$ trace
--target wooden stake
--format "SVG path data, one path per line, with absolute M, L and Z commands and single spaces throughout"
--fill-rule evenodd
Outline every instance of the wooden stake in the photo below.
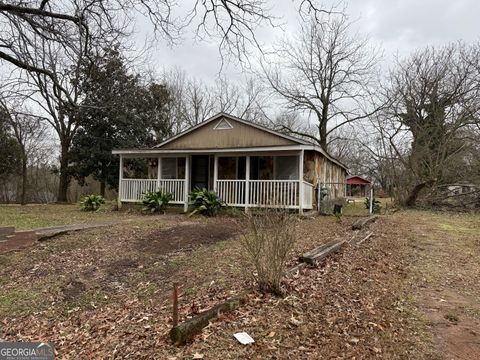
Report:
M 176 327 L 178 324 L 178 297 L 179 293 L 178 288 L 178 283 L 174 283 L 173 286 L 173 314 L 172 319 L 173 327 Z

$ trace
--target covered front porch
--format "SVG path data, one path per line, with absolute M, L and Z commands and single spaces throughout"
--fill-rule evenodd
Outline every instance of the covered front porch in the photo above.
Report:
M 141 202 L 145 192 L 159 190 L 173 193 L 173 204 L 182 204 L 187 212 L 189 193 L 196 188 L 204 188 L 215 191 L 220 198 L 229 206 L 242 207 L 279 207 L 297 210 L 301 212 L 313 208 L 314 198 L 314 185 L 303 180 L 304 168 L 304 150 L 298 151 L 274 152 L 253 152 L 177 153 L 157 151 L 157 154 L 136 152 L 136 154 L 120 153 L 119 192 L 119 203 L 126 202 Z M 148 166 L 147 176 L 140 178 L 125 165 L 130 159 L 147 158 Z

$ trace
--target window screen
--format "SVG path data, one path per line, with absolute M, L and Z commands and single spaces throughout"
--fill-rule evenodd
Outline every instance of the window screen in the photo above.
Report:
M 177 158 L 163 158 L 162 161 L 162 178 L 165 179 L 176 179 L 177 177 Z
M 274 170 L 275 179 L 280 180 L 298 180 L 299 176 L 298 175 L 298 156 L 278 156 L 274 157 L 275 165 L 275 172 Z

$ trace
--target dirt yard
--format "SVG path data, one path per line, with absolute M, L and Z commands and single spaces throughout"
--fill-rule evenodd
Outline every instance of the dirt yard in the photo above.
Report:
M 213 322 L 192 342 L 182 347 L 170 345 L 166 335 L 171 325 L 171 290 L 173 282 L 181 284 L 181 319 L 185 319 L 251 286 L 250 267 L 244 262 L 237 237 L 244 227 L 240 219 L 223 218 L 207 219 L 199 217 L 188 218 L 182 215 L 140 216 L 110 228 L 93 229 L 51 239 L 31 248 L 0 256 L 0 340 L 47 340 L 55 343 L 59 358 L 72 359 L 108 358 L 211 359 L 295 359 L 332 358 L 439 359 L 477 359 L 480 352 L 480 216 L 453 215 L 414 211 L 405 211 L 384 217 L 371 226 L 374 236 L 360 245 L 351 244 L 316 268 L 308 268 L 288 278 L 285 284 L 287 296 L 279 298 L 253 293 L 244 307 Z M 299 254 L 332 239 L 363 238 L 367 231 L 354 235 L 350 228 L 353 219 L 344 217 L 340 223 L 333 216 L 298 220 L 298 240 L 289 265 L 293 266 Z M 231 335 L 245 330 L 256 340 L 254 345 L 242 346 Z

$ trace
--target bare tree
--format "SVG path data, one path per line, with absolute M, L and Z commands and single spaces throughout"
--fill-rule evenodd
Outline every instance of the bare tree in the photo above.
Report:
M 13 136 L 17 142 L 20 155 L 20 162 L 21 174 L 20 189 L 17 193 L 17 200 L 20 192 L 20 203 L 23 205 L 27 203 L 28 177 L 28 167 L 31 162 L 35 161 L 35 157 L 41 148 L 47 136 L 47 128 L 42 119 L 31 115 L 29 111 L 25 111 L 18 102 L 14 104 L 8 104 L 4 99 L 0 99 L 0 106 L 3 113 L 6 114 L 6 121 L 12 130 Z
M 480 106 L 480 48 L 479 44 L 471 46 L 460 43 L 453 43 L 442 47 L 430 47 L 416 52 L 406 60 L 398 62 L 395 70 L 391 72 L 386 94 L 391 104 L 385 114 L 388 120 L 383 127 L 388 133 L 389 141 L 407 171 L 409 182 L 409 188 L 404 201 L 406 205 L 414 205 L 422 189 L 444 181 L 446 174 L 455 162 L 459 162 L 472 139 L 472 129 L 479 124 Z
M 47 76 L 55 85 L 58 91 L 64 91 L 61 83 L 57 81 L 56 74 L 47 68 L 18 56 L 18 52 L 23 52 L 26 44 L 32 54 L 42 51 L 33 40 L 20 46 L 10 40 L 19 38 L 30 39 L 34 35 L 63 47 L 65 51 L 88 52 L 88 44 L 92 34 L 102 32 L 104 37 L 113 33 L 126 33 L 130 30 L 136 14 L 140 13 L 152 23 L 155 36 L 161 36 L 173 43 L 177 41 L 185 28 L 193 22 L 198 38 L 206 37 L 219 39 L 219 49 L 223 59 L 224 55 L 231 55 L 240 61 L 245 60 L 249 45 L 261 48 L 255 33 L 258 27 L 265 24 L 277 26 L 276 17 L 264 0 L 250 0 L 239 2 L 227 0 L 211 0 L 195 1 L 182 16 L 174 16 L 179 4 L 170 0 L 67 0 L 61 1 L 41 0 L 33 1 L 14 0 L 7 2 L 0 1 L 0 48 L 0 58 L 18 68 Z M 300 15 L 328 13 L 314 1 L 296 0 Z M 79 38 L 86 39 L 79 47 Z
M 374 80 L 374 73 L 378 60 L 378 53 L 369 47 L 367 38 L 351 33 L 351 23 L 345 14 L 337 14 L 327 17 L 313 18 L 301 29 L 299 37 L 292 41 L 286 41 L 278 50 L 276 56 L 280 61 L 273 65 L 263 64 L 263 73 L 272 90 L 284 99 L 289 110 L 306 113 L 316 121 L 317 134 L 314 135 L 293 129 L 285 128 L 295 134 L 306 137 L 318 144 L 324 149 L 328 149 L 329 137 L 338 129 L 346 124 L 371 116 L 378 109 L 368 110 L 371 96 L 370 87 Z
M 195 78 L 188 78 L 185 72 L 177 68 L 163 75 L 163 80 L 166 84 L 173 99 L 171 106 L 171 113 L 176 122 L 175 128 L 177 132 L 189 127 L 196 125 L 219 112 L 225 112 L 258 123 L 265 122 L 267 118 L 266 109 L 269 104 L 268 95 L 261 83 L 254 78 L 247 78 L 241 86 L 224 76 L 218 77 L 213 84 L 207 84 L 200 80 Z

